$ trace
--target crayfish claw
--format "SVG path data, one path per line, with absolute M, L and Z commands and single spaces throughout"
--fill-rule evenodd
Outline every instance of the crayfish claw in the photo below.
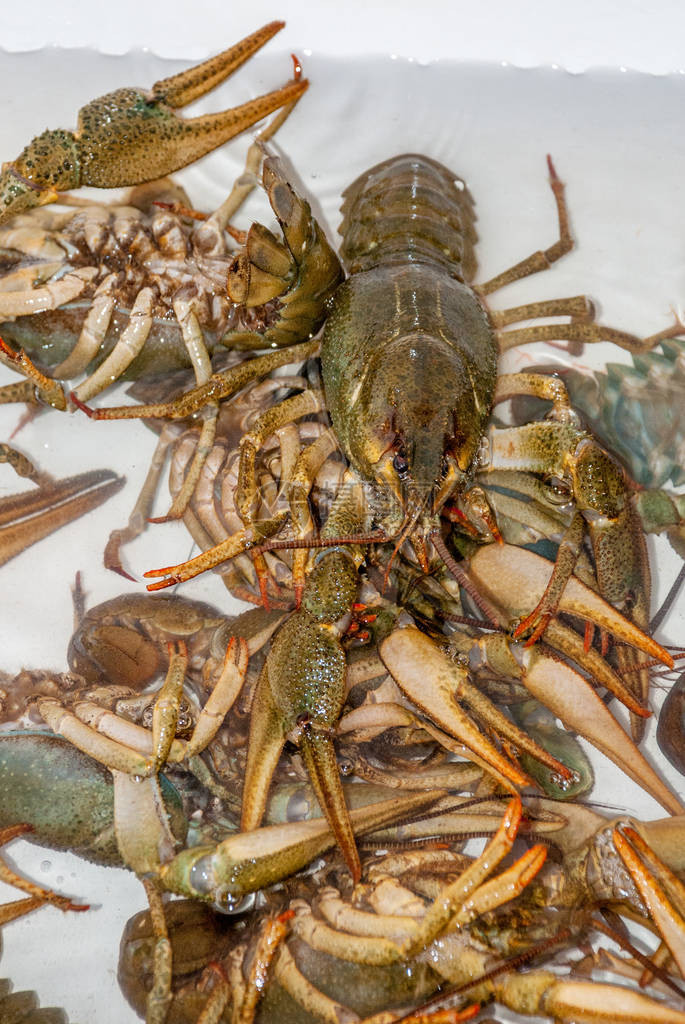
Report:
M 252 224 L 245 248 L 233 263 L 228 276 L 228 292 L 233 301 L 254 307 L 274 298 L 279 298 L 280 307 L 276 321 L 261 331 L 229 332 L 223 341 L 239 349 L 254 349 L 287 345 L 314 336 L 324 320 L 330 300 L 343 278 L 341 264 L 312 213 L 309 203 L 298 195 L 287 180 L 283 166 L 277 158 L 271 156 L 264 159 L 262 176 L 264 189 L 283 233 L 283 243 L 260 224 Z
M 239 43 L 203 63 L 156 83 L 150 92 L 124 87 L 91 101 L 79 111 L 77 131 L 47 130 L 29 143 L 15 161 L 6 164 L 0 175 L 0 223 L 29 208 L 57 201 L 60 192 L 83 186 L 107 188 L 138 184 L 166 176 L 194 162 L 279 108 L 294 104 L 309 86 L 296 69 L 294 79 L 283 87 L 234 108 L 185 120 L 174 112 L 215 88 L 281 29 L 284 22 L 272 22 Z
M 21 493 L 0 499 L 0 566 L 36 542 L 95 508 L 121 489 L 126 480 L 107 470 L 92 470 L 60 481 L 44 483 L 35 490 Z
M 285 26 L 285 21 L 275 21 L 269 23 L 236 44 L 213 57 L 201 63 L 155 83 L 152 88 L 152 95 L 155 101 L 162 102 L 175 109 L 185 107 L 217 87 L 261 48 Z
M 685 976 L 685 887 L 678 877 L 657 856 L 640 835 L 631 827 L 613 829 L 613 842 L 633 880 L 652 918 L 668 947 L 682 975 Z

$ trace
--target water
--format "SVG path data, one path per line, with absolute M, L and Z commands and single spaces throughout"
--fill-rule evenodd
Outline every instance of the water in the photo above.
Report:
M 523 70 L 498 66 L 421 65 L 400 60 L 326 61 L 311 57 L 304 68 L 313 85 L 277 142 L 333 235 L 341 189 L 361 171 L 396 152 L 420 151 L 442 161 L 466 179 L 477 203 L 481 281 L 556 239 L 556 217 L 544 157 L 550 152 L 565 183 L 577 249 L 549 272 L 515 284 L 493 298 L 498 309 L 534 300 L 587 293 L 598 303 L 601 322 L 645 335 L 668 326 L 671 306 L 680 302 L 685 282 L 683 163 L 685 144 L 681 123 L 685 86 L 683 78 L 610 73 L 573 76 L 559 70 Z M 87 423 L 84 418 L 50 413 L 30 422 L 15 440 L 40 466 L 59 476 L 106 465 L 128 476 L 128 486 L 104 507 L 12 562 L 5 570 L 0 612 L 4 636 L 2 668 L 12 673 L 22 666 L 65 668 L 66 641 L 72 630 L 70 586 L 81 569 L 89 605 L 135 588 L 102 568 L 102 549 L 110 530 L 125 523 L 154 445 L 154 438 L 135 423 Z M 62 1005 L 78 1024 L 125 1024 L 134 1017 L 121 1000 L 115 978 L 118 941 L 126 918 L 145 904 L 141 886 L 128 872 L 96 869 L 77 858 L 51 853 L 51 871 L 41 871 L 46 852 L 17 842 L 11 857 L 29 876 L 51 885 L 59 874 L 69 879 L 69 892 L 94 905 L 90 913 L 65 917 L 50 907 L 6 929 L 0 972 L 13 978 L 16 988 L 37 988 L 43 1005 Z M 5 115 L 0 123 L 0 157 L 10 159 L 44 126 L 73 126 L 78 105 L 124 83 L 148 85 L 182 66 L 139 53 L 122 58 L 101 57 L 91 51 L 47 51 L 23 55 L 1 55 Z M 221 200 L 242 165 L 245 144 L 233 144 L 180 175 L 195 204 L 210 208 Z M 126 551 L 133 573 L 182 560 L 191 550 L 183 526 L 153 527 Z M 289 73 L 289 57 L 256 58 L 232 85 L 205 100 L 201 109 L 220 109 L 280 83 Z M 628 783 L 614 766 L 596 754 L 597 797 L 648 817 L 663 816 L 659 807 Z M 656 560 L 654 608 L 667 590 L 679 567 L 665 544 L 650 544 Z M 564 361 L 567 355 L 546 345 L 506 357 L 504 369 Z M 184 586 L 183 593 L 227 607 L 225 590 L 215 577 L 202 577 Z M 608 345 L 582 355 L 583 366 L 629 359 Z M 670 643 L 683 638 L 683 611 L 673 611 L 659 638 Z M 19 420 L 19 410 L 0 406 L 0 439 L 7 439 Z M 9 468 L 0 466 L 1 494 L 21 489 Z M 682 791 L 682 779 L 667 767 L 663 774 Z M 13 377 L 0 366 L 1 383 Z

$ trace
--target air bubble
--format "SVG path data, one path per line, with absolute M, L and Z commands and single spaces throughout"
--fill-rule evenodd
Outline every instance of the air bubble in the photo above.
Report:
M 235 895 L 223 887 L 216 890 L 214 904 L 215 908 L 220 912 L 228 915 L 241 914 L 250 911 L 254 908 L 256 897 L 256 893 L 249 893 L 245 895 Z
M 192 865 L 189 878 L 190 885 L 200 896 L 205 895 L 210 895 L 213 891 L 213 882 L 212 859 L 211 854 L 201 858 Z
M 488 467 L 491 461 L 490 443 L 487 437 L 483 436 L 480 441 L 474 460 L 476 469 L 484 469 Z
M 552 773 L 551 780 L 555 786 L 563 792 L 569 792 L 574 786 L 578 785 L 581 780 L 580 774 L 576 771 L 572 771 L 571 776 L 567 778 L 566 777 L 562 777 L 555 773 Z

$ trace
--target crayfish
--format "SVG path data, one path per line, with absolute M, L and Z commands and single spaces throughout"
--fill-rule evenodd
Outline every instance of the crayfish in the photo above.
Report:
M 472 537 L 501 540 L 495 517 L 476 477 L 483 437 L 489 450 L 486 471 L 515 470 L 558 477 L 575 511 L 562 539 L 554 570 L 513 634 L 540 638 L 560 607 L 587 528 L 593 545 L 598 589 L 640 627 L 646 627 L 650 583 L 642 529 L 623 471 L 577 422 L 562 382 L 540 374 L 522 373 L 496 377 L 497 352 L 515 345 L 552 337 L 587 342 L 610 340 L 632 350 L 646 350 L 654 343 L 592 323 L 589 301 L 581 297 L 490 313 L 483 298 L 509 282 L 546 268 L 572 248 L 563 188 L 550 160 L 550 180 L 558 211 L 559 241 L 474 289 L 473 205 L 465 184 L 436 162 L 412 154 L 384 162 L 357 180 L 345 193 L 342 252 L 351 275 L 335 292 L 321 342 L 322 392 L 308 388 L 264 413 L 241 439 L 235 503 L 244 526 L 215 549 L 181 565 L 148 572 L 153 590 L 181 582 L 243 551 L 268 545 L 284 526 L 285 509 L 265 521 L 257 518 L 256 456 L 269 434 L 321 409 L 324 398 L 337 440 L 350 468 L 321 533 L 322 552 L 307 571 L 306 555 L 295 558 L 293 569 L 297 609 L 276 636 L 255 694 L 242 828 L 256 828 L 263 813 L 268 782 L 286 738 L 296 740 L 355 877 L 360 871 L 334 758 L 332 731 L 344 703 L 345 656 L 339 638 L 356 598 L 365 542 L 391 541 L 396 552 L 408 541 L 424 573 L 429 567 L 428 543 L 445 550 L 439 517 L 448 510 Z M 175 401 L 88 411 L 93 418 L 184 417 L 230 395 L 272 368 L 315 353 L 316 342 L 305 341 L 216 374 Z M 315 227 L 310 227 L 306 258 L 286 300 L 306 289 L 306 268 L 312 265 L 315 297 L 334 291 L 339 271 Z M 487 426 L 493 405 L 519 394 L 542 398 L 551 404 L 549 421 L 504 430 Z M 634 631 L 631 642 L 642 648 L 642 659 L 619 647 L 621 671 L 637 671 L 627 702 L 637 723 L 646 714 L 647 654 L 671 665 L 670 655 Z M 292 251 L 293 223 L 303 238 L 306 209 L 270 159 L 264 170 L 269 195 Z M 292 490 L 290 544 L 305 543 L 311 519 L 302 513 L 301 490 Z M 239 271 L 249 295 L 254 272 L 264 273 L 263 253 L 249 245 Z M 308 481 L 307 459 L 319 466 L 326 453 L 320 439 L 301 453 L 293 475 Z M 549 316 L 551 312 L 570 315 L 571 323 L 505 330 L 501 325 Z M 491 619 L 501 621 L 494 602 L 484 605 Z M 502 773 L 502 762 L 490 751 L 484 757 Z M 401 686 L 409 685 L 400 668 L 392 673 Z M 617 631 L 599 612 L 598 626 Z M 663 795 L 669 809 L 678 810 L 678 801 Z M 489 583 L 484 579 L 470 589 L 482 593 Z M 593 621 L 587 603 L 579 613 Z
M 257 631 L 265 653 L 259 674 L 248 677 L 248 641 L 234 623 L 213 652 L 196 702 L 182 695 L 197 666 L 183 631 L 169 627 L 167 659 L 154 655 L 151 675 L 166 677 L 142 724 L 126 719 L 137 698 L 56 693 L 37 682 L 32 708 L 50 727 L 49 742 L 57 757 L 74 747 L 114 774 L 107 804 L 116 839 L 109 852 L 144 877 L 154 919 L 156 970 L 147 1004 L 149 1020 L 162 1020 L 171 1002 L 169 952 L 161 893 L 171 891 L 234 910 L 247 896 L 298 871 L 338 843 L 353 883 L 363 878 L 359 835 L 438 805 L 446 796 L 439 786 L 358 808 L 339 774 L 340 737 L 352 770 L 384 772 L 363 745 L 388 732 L 420 747 L 430 740 L 470 764 L 437 764 L 434 776 L 512 795 L 532 782 L 523 756 L 553 771 L 561 789 L 573 781 L 573 771 L 523 730 L 473 682 L 509 687 L 519 705 L 530 692 L 568 725 L 585 735 L 674 815 L 683 806 L 618 724 L 588 676 L 628 706 L 636 738 L 646 717 L 651 660 L 673 667 L 670 653 L 649 635 L 650 578 L 644 532 L 680 526 L 680 504 L 664 494 L 639 496 L 615 459 L 581 423 L 559 378 L 528 372 L 497 375 L 499 354 L 531 341 L 614 342 L 632 352 L 645 352 L 668 332 L 645 339 L 598 325 L 584 295 L 494 311 L 487 298 L 497 289 L 552 265 L 572 248 L 563 185 L 548 161 L 559 226 L 558 241 L 477 286 L 474 205 L 464 182 L 431 158 L 408 154 L 385 161 L 359 177 L 345 192 L 342 254 L 348 277 L 281 161 L 266 155 L 261 179 L 283 237 L 254 223 L 237 254 L 228 240 L 227 206 L 204 223 L 178 195 L 165 198 L 171 209 L 49 218 L 32 215 L 45 265 L 39 281 L 15 261 L 5 311 L 17 332 L 4 347 L 4 361 L 30 378 L 10 395 L 81 409 L 94 419 L 141 418 L 179 423 L 190 452 L 167 518 L 184 518 L 207 551 L 181 564 L 146 572 L 159 590 L 240 557 L 240 568 L 224 577 L 230 590 L 266 603 L 287 584 L 295 608 Z M 464 902 L 483 888 L 486 912 L 508 898 L 507 879 L 484 883 L 485 863 L 450 882 L 441 917 L 440 900 L 379 952 L 369 938 L 341 943 L 389 965 L 425 956 L 455 915 L 462 930 L 473 923 Z M 156 349 L 156 302 L 161 302 L 184 359 L 193 365 L 196 386 L 170 397 L 166 385 L 150 383 L 145 404 L 94 408 L 89 404 L 115 374 L 165 366 Z M 68 311 L 75 344 L 50 376 L 14 347 L 31 328 L 31 302 L 55 312 Z M 285 770 L 307 776 L 325 819 L 261 827 L 273 788 L 280 793 Z M 222 499 L 234 527 L 202 526 L 200 494 L 221 444 L 235 455 Z M 191 809 L 202 786 L 227 808 L 230 825 L 209 819 L 209 834 L 186 844 L 183 800 L 169 791 L 167 775 L 179 778 Z M 592 1019 L 582 991 L 546 975 L 537 979 L 535 1008 L 560 1018 Z M 348 705 L 355 636 L 366 636 L 383 681 L 355 708 Z M 132 273 L 122 341 L 68 397 L 59 381 L 87 373 L 120 328 L 121 251 L 127 267 L 141 253 L 143 270 Z M 521 426 L 493 423 L 493 410 L 521 395 L 545 402 L 546 420 Z M 263 981 L 243 971 L 242 959 L 232 975 L 240 1019 L 250 1020 Z M 300 907 L 273 926 L 280 950 L 289 928 L 305 943 L 318 932 L 328 944 L 339 941 L 315 922 L 304 938 L 306 910 Z M 126 623 L 91 622 L 107 653 L 98 655 L 96 672 L 104 677 Z M 238 756 L 228 755 L 221 740 L 223 724 L 249 705 Z M 534 847 L 512 871 L 513 888 L 523 893 L 545 855 Z M 521 1007 L 516 974 L 477 994 Z M 49 246 L 70 238 L 77 268 L 50 267 Z M 6 173 L 30 181 L 17 202 L 53 197 L 15 162 Z M 514 795 L 495 843 L 511 844 L 521 806 Z M 229 346 L 267 353 L 213 367 L 209 357 Z M 222 437 L 221 415 L 235 403 L 240 437 Z M 542 538 L 556 545 L 552 564 L 523 548 Z M 88 661 L 84 629 L 71 648 L 78 675 Z M 323 475 L 341 484 L 325 507 L 315 483 Z M 265 924 L 257 941 L 267 971 L 271 926 Z M 289 983 L 306 1001 L 317 998 L 292 972 Z M 513 324 L 559 316 L 570 322 L 508 328 Z M 303 89 L 299 79 L 278 96 L 289 105 Z M 245 423 L 242 404 L 253 398 L 258 415 Z M 269 374 L 306 363 L 279 383 Z M 653 1012 L 639 1000 L 620 1014 Z M 264 456 L 274 434 L 280 439 L 278 456 Z M 121 534 L 110 547 L 111 564 L 117 567 Z M 488 974 L 492 962 L 483 955 L 474 973 Z M 465 619 L 467 633 L 449 628 L 450 618 Z M 61 133 L 56 142 L 74 148 L 75 138 Z M 609 634 L 620 641 L 609 663 Z M 72 299 L 86 300 L 75 318 Z

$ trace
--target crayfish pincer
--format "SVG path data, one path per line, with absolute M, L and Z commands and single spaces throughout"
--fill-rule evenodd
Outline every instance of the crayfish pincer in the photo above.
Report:
M 166 176 L 207 154 L 270 113 L 298 99 L 307 88 L 307 81 L 297 78 L 282 88 L 229 110 L 186 120 L 179 118 L 174 111 L 191 103 L 221 83 L 276 34 L 285 23 L 274 21 L 218 55 L 190 69 L 155 83 L 149 93 L 133 88 L 121 88 L 90 102 L 79 111 L 77 131 L 48 130 L 32 140 L 15 160 L 4 164 L 0 179 L 0 223 L 27 209 L 55 201 L 59 192 L 83 186 L 106 188 L 137 184 Z

